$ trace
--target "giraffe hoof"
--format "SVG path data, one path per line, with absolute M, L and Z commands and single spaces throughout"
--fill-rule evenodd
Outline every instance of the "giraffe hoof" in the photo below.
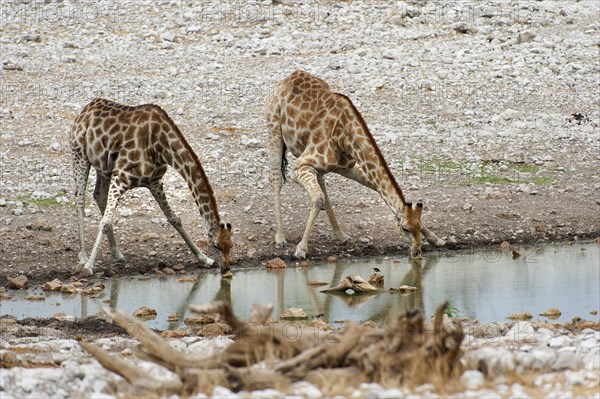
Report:
M 438 246 L 444 246 L 446 243 L 446 241 L 442 239 L 438 239 L 438 240 L 435 245 Z
M 78 274 L 79 276 L 84 277 L 89 277 L 93 275 L 93 265 L 91 265 L 88 263 L 86 263 L 86 265 L 79 269 Z
M 295 254 L 294 256 L 299 259 L 306 259 L 306 250 L 298 246 L 296 249 Z
M 115 255 L 113 255 L 113 260 L 116 262 L 121 262 L 125 261 L 126 258 L 125 257 L 122 253 L 119 252 Z
M 287 248 L 288 245 L 286 241 L 284 240 L 282 241 L 276 242 L 275 247 L 279 249 L 283 249 Z
M 208 267 L 212 267 L 214 263 L 214 260 L 210 258 L 205 258 L 207 259 L 203 260 L 203 264 L 204 262 Z
M 339 243 L 343 245 L 348 243 L 352 241 L 352 237 L 349 236 L 345 234 L 344 235 L 337 238 L 339 242 Z
M 320 210 L 325 210 L 325 202 L 323 198 L 320 198 L 316 201 L 315 206 Z
M 79 253 L 79 264 L 83 266 L 87 264 L 88 260 L 88 259 L 87 255 Z

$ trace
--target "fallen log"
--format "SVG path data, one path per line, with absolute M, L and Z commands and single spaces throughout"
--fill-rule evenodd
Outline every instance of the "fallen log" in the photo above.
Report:
M 333 380 L 350 385 L 355 385 L 362 382 L 376 382 L 387 385 L 416 384 L 445 381 L 460 374 L 462 353 L 460 349 L 463 333 L 460 324 L 444 325 L 443 314 L 447 304 L 443 304 L 437 309 L 433 324 L 427 323 L 420 312 L 414 311 L 398 316 L 389 326 L 375 329 L 349 322 L 338 332 L 317 335 L 307 327 L 301 327 L 298 334 L 290 335 L 289 327 L 298 325 L 270 321 L 272 305 L 256 305 L 248 321 L 238 319 L 227 302 L 217 302 L 211 305 L 189 306 L 193 311 L 201 314 L 217 313 L 232 327 L 234 342 L 219 353 L 209 356 L 192 355 L 175 350 L 166 340 L 148 328 L 135 318 L 117 310 L 107 311 L 114 321 L 140 341 L 143 357 L 173 371 L 178 378 L 165 381 L 156 381 L 141 368 L 118 358 L 81 339 L 80 345 L 106 368 L 119 374 L 135 387 L 148 389 L 166 396 L 173 394 L 188 396 L 200 392 L 210 394 L 215 385 L 225 386 L 233 391 L 273 388 L 284 391 L 291 382 L 307 379 L 324 390 Z M 261 367 L 252 366 L 261 361 Z

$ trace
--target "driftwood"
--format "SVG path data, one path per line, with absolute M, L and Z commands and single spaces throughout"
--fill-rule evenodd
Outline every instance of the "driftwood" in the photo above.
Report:
M 176 350 L 163 338 L 148 328 L 136 318 L 117 310 L 104 311 L 118 324 L 139 341 L 143 350 L 140 357 L 154 362 L 174 372 L 177 378 L 158 382 L 137 366 L 109 354 L 92 344 L 80 339 L 80 345 L 106 368 L 122 376 L 137 389 L 143 388 L 165 395 L 171 394 L 190 395 L 198 392 L 211 393 L 214 386 L 221 385 L 234 391 L 272 388 L 283 390 L 294 381 L 307 380 L 326 390 L 333 380 L 349 386 L 364 382 L 377 382 L 389 385 L 409 383 L 439 382 L 460 375 L 461 343 L 464 335 L 459 324 L 443 325 L 443 314 L 447 304 L 443 304 L 437 309 L 433 324 L 426 323 L 421 313 L 417 311 L 399 316 L 386 328 L 376 329 L 349 322 L 339 332 L 325 332 L 294 324 L 269 321 L 272 305 L 255 305 L 249 320 L 239 320 L 227 302 L 217 302 L 211 305 L 189 306 L 192 311 L 201 314 L 216 313 L 231 326 L 234 333 L 234 342 L 221 352 L 210 356 L 191 355 Z M 260 368 L 252 366 L 262 361 Z
M 382 292 L 383 282 L 383 275 L 375 273 L 370 277 L 369 281 L 364 280 L 361 276 L 357 274 L 349 275 L 343 278 L 338 285 L 321 291 L 325 293 L 347 293 L 348 290 L 352 290 L 356 293 L 363 294 L 376 294 Z

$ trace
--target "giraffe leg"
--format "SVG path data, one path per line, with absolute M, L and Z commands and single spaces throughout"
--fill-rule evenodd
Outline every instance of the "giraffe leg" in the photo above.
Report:
M 178 232 L 199 261 L 209 266 L 213 266 L 214 260 L 210 258 L 201 251 L 198 248 L 183 227 L 181 220 L 172 209 L 166 197 L 162 182 L 159 182 L 157 185 L 151 186 L 149 188 L 154 198 L 167 218 L 168 221 Z
M 351 237 L 344 233 L 344 232 L 339 225 L 336 218 L 332 207 L 330 203 L 328 195 L 326 190 L 324 176 L 318 174 L 317 179 L 320 187 L 323 193 L 324 204 L 325 210 L 331 225 L 334 231 L 334 234 L 337 240 L 344 244 L 350 241 Z
M 94 191 L 94 198 L 100 210 L 102 215 L 104 215 L 106 207 L 110 182 L 110 179 L 99 175 L 98 174 Z M 111 255 L 115 261 L 123 261 L 125 258 L 118 248 L 114 234 L 113 228 L 112 224 L 108 224 L 106 230 L 107 238 L 109 242 Z
M 353 168 L 346 170 L 336 170 L 336 173 L 340 174 L 340 175 L 355 181 L 362 185 L 374 190 L 376 190 L 376 188 L 371 182 L 360 167 L 354 166 Z
M 274 194 L 275 215 L 276 223 L 276 229 L 275 240 L 277 248 L 285 248 L 287 244 L 283 227 L 281 209 L 281 192 L 283 181 L 283 177 L 282 164 L 284 155 L 284 143 L 281 134 L 279 122 L 273 120 L 269 120 L 270 138 L 269 136 L 270 168 L 271 172 L 270 179 Z
M 421 231 L 426 240 L 433 245 L 438 246 L 443 246 L 447 243 L 442 239 L 441 239 L 433 232 L 424 225 L 422 223 L 421 230 Z
M 315 169 L 307 165 L 300 165 L 294 172 L 296 181 L 297 181 L 306 189 L 310 196 L 311 200 L 311 209 L 310 213 L 301 242 L 296 246 L 295 256 L 298 258 L 306 258 L 306 254 L 309 238 L 313 228 L 316 219 L 320 211 L 324 209 L 325 205 L 324 195 L 318 182 L 318 174 Z
M 118 204 L 119 199 L 128 188 L 122 180 L 115 174 L 111 179 L 110 182 L 105 210 L 100 222 L 99 229 L 91 254 L 84 266 L 84 270 L 87 274 L 92 275 L 95 261 L 97 256 L 105 233 L 112 227 L 113 217 L 115 211 Z
M 80 249 L 79 256 L 79 261 L 82 265 L 86 263 L 88 259 L 85 249 L 84 215 L 85 201 L 85 196 L 89 172 L 91 165 L 87 159 L 83 155 L 78 154 L 74 156 L 73 163 L 73 170 L 75 182 L 75 199 L 78 215 L 78 229 Z

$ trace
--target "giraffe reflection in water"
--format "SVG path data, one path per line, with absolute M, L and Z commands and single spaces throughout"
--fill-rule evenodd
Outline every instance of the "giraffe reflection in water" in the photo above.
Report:
M 181 283 L 178 278 L 163 277 L 142 282 L 132 279 L 115 280 L 110 284 L 109 303 L 111 307 L 119 307 L 128 311 L 134 301 L 137 308 L 142 304 L 156 308 L 158 315 L 154 322 L 159 329 L 176 329 L 182 326 L 190 304 L 203 304 L 222 300 L 231 303 L 234 310 L 240 317 L 248 317 L 253 304 L 270 302 L 274 305 L 273 318 L 277 319 L 288 307 L 302 307 L 310 317 L 322 313 L 321 320 L 331 323 L 348 319 L 359 322 L 370 320 L 381 322 L 391 320 L 398 314 L 413 310 L 424 311 L 424 289 L 422 283 L 423 276 L 438 262 L 439 258 L 431 256 L 421 260 L 410 260 L 408 264 L 382 260 L 377 264 L 385 276 L 385 284 L 382 291 L 375 294 L 330 294 L 321 292 L 326 286 L 317 287 L 307 284 L 314 278 L 325 278 L 329 286 L 334 286 L 348 274 L 362 273 L 366 279 L 372 268 L 361 262 L 340 262 L 333 267 L 324 265 L 307 268 L 291 268 L 278 270 L 252 269 L 239 271 L 234 279 L 222 279 L 216 274 L 201 274 L 191 283 Z M 161 292 L 162 298 L 143 298 L 132 291 L 132 287 L 147 284 L 143 291 L 148 292 Z M 415 291 L 407 293 L 393 292 L 389 288 L 397 288 L 403 285 L 416 287 Z M 88 301 L 93 300 L 100 306 L 99 300 L 82 296 L 83 317 L 87 317 Z M 164 323 L 169 314 L 175 314 L 176 318 Z M 232 296 L 232 289 L 237 293 Z

